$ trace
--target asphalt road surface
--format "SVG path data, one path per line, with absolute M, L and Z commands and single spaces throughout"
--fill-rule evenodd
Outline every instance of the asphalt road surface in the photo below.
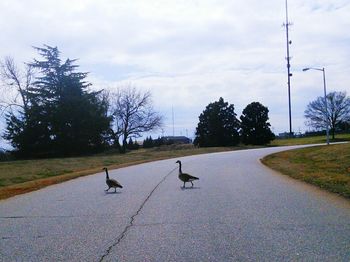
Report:
M 105 176 L 103 172 L 90 176 L 77 179 L 27 194 L 0 201 L 0 261 L 350 261 L 350 206 L 349 201 L 274 172 L 261 164 L 259 160 L 262 156 L 287 148 L 269 148 L 264 149 L 237 151 L 180 158 L 183 164 L 183 171 L 199 177 L 192 188 L 182 189 L 182 182 L 178 181 L 176 159 L 161 161 L 110 171 L 110 176 L 118 180 L 125 187 L 116 193 L 105 194 Z

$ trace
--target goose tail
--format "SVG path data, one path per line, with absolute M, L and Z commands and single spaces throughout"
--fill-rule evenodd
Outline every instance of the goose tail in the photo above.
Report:
M 199 178 L 194 176 L 190 175 L 187 174 L 189 179 L 192 180 L 199 180 Z

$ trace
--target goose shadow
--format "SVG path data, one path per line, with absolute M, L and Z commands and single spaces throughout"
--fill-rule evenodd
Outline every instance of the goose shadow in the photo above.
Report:
M 180 186 L 181 190 L 192 190 L 199 189 L 202 187 L 195 187 L 197 186 L 189 187 L 185 187 L 181 186 L 181 188 Z
M 113 192 L 115 191 L 112 192 L 104 191 L 105 195 L 114 194 L 112 195 L 116 194 L 120 194 L 123 193 L 119 191 Z

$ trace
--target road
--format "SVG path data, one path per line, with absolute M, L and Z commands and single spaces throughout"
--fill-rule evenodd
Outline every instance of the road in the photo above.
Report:
M 0 201 L 0 261 L 350 261 L 350 206 L 349 201 L 300 182 L 296 181 L 272 171 L 260 163 L 259 159 L 267 154 L 287 149 L 283 147 L 237 151 L 179 158 L 183 164 L 183 171 L 199 177 L 193 188 L 183 189 L 181 181 L 177 179 L 176 159 L 160 161 L 110 171 L 110 175 L 125 186 L 116 193 L 105 194 L 105 177 L 103 172 L 56 185 L 34 192 Z

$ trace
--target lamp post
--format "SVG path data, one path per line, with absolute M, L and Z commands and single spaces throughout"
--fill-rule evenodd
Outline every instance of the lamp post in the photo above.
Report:
M 326 127 L 327 145 L 329 145 L 329 120 L 328 115 L 327 102 L 326 85 L 325 72 L 325 68 L 313 68 L 309 67 L 311 68 L 304 68 L 303 71 L 313 70 L 322 71 L 323 73 L 323 77 L 324 93 L 325 111 L 325 117 Z

